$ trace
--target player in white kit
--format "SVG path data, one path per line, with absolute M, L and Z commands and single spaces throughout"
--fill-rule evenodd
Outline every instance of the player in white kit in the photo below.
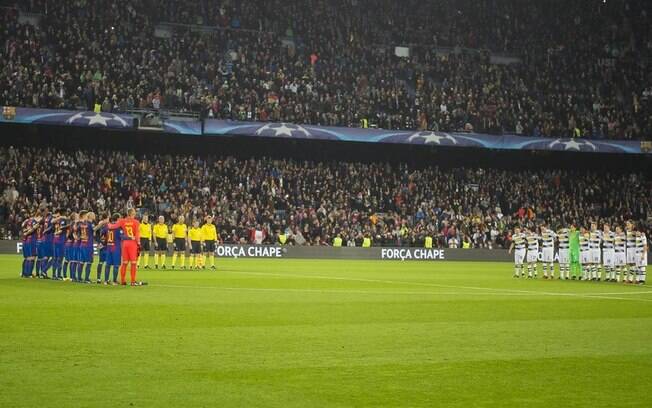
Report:
M 554 244 L 556 236 L 555 232 L 548 228 L 547 225 L 542 225 L 541 230 L 542 249 L 543 277 L 545 279 L 554 279 Z
M 605 223 L 603 227 L 602 236 L 602 257 L 604 273 L 606 281 L 614 282 L 616 281 L 615 262 L 615 233 L 611 231 L 609 224 Z
M 526 253 L 526 239 L 525 235 L 521 232 L 520 228 L 516 227 L 512 236 L 512 244 L 510 245 L 509 252 L 510 254 L 514 249 L 514 261 L 515 265 L 514 276 L 515 278 L 526 275 L 523 269 L 523 264 L 525 259 Z
M 639 284 L 645 284 L 646 280 L 646 268 L 648 260 L 647 255 L 648 251 L 648 247 L 647 238 L 644 232 L 638 231 L 636 235 L 636 253 L 638 273 L 636 282 Z
M 557 233 L 559 250 L 559 260 L 558 258 L 560 273 L 559 279 L 569 279 L 570 275 L 570 264 L 569 241 L 569 228 L 560 228 Z
M 589 259 L 590 279 L 596 281 L 601 281 L 601 273 L 600 269 L 601 261 L 601 252 L 602 232 L 598 228 L 597 223 L 593 222 L 591 225 L 591 231 L 589 235 L 590 261 Z
M 626 259 L 627 267 L 626 276 L 623 280 L 623 283 L 633 283 L 638 271 L 637 272 L 636 241 L 636 232 L 634 229 L 634 224 L 629 220 L 626 224 Z
M 614 247 L 615 257 L 614 261 L 616 274 L 616 281 L 619 282 L 626 279 L 626 235 L 621 227 L 617 225 L 616 229 L 614 243 Z
M 540 237 L 536 232 L 526 229 L 527 248 L 527 252 L 528 274 L 528 278 L 536 278 L 538 274 L 537 266 L 539 254 L 539 241 Z
M 580 279 L 584 279 L 585 280 L 590 279 L 590 274 L 589 270 L 590 266 L 590 253 L 589 244 L 590 236 L 588 231 L 583 227 L 581 227 L 579 236 L 580 252 L 580 263 L 582 270 L 582 275 Z

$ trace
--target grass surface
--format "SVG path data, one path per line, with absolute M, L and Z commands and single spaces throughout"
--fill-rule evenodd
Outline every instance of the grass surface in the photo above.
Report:
M 219 271 L 142 271 L 138 276 L 151 284 L 141 289 L 19 279 L 20 257 L 3 255 L 0 259 L 0 407 L 144 407 L 224 407 L 228 406 L 299 407 L 335 406 L 560 407 L 651 407 L 652 399 L 652 288 L 616 284 L 512 279 L 512 265 L 501 263 L 260 260 L 219 260 Z

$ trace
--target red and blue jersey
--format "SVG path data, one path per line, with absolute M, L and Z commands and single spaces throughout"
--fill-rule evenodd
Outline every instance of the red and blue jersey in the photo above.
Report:
M 36 232 L 36 236 L 37 242 L 45 242 L 53 240 L 53 230 L 52 217 L 49 215 L 44 217 L 41 221 L 39 226 Z
M 86 221 L 80 223 L 79 231 L 80 239 L 80 245 L 84 247 L 92 247 L 94 239 L 93 232 L 93 223 Z
M 78 221 L 72 225 L 73 237 L 73 245 L 76 246 L 80 246 L 81 242 L 81 233 L 80 231 L 82 222 Z
M 108 251 L 113 252 L 120 251 L 121 247 L 122 237 L 122 229 L 112 229 L 112 230 L 107 227 L 106 240 L 106 244 Z
M 71 223 L 67 225 L 65 229 L 66 234 L 66 245 L 71 245 L 73 244 L 75 239 L 74 232 L 74 223 L 71 222 Z
M 65 242 L 67 238 L 67 220 L 66 221 L 63 217 L 54 223 L 54 230 L 53 235 L 55 244 L 60 244 Z
M 24 221 L 22 225 L 23 241 L 25 243 L 31 243 L 35 242 L 36 238 L 36 231 L 29 231 L 33 229 L 37 222 L 34 218 L 29 218 Z
M 106 247 L 107 245 L 107 238 L 108 230 L 109 232 L 108 226 L 104 225 L 99 231 L 99 243 L 102 247 Z

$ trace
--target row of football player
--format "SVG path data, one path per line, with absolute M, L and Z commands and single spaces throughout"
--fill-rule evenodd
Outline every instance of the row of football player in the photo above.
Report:
M 96 216 L 92 211 L 69 212 L 68 215 L 63 215 L 63 210 L 57 208 L 52 215 L 47 207 L 42 207 L 32 216 L 26 218 L 22 224 L 23 261 L 21 275 L 26 278 L 33 277 L 48 279 L 48 271 L 52 268 L 52 279 L 90 283 L 91 266 L 93 262 L 94 242 L 94 235 L 99 232 L 101 239 L 97 277 L 98 283 L 101 282 L 101 272 L 105 267 L 104 284 L 118 284 L 118 272 L 120 272 L 121 284 L 126 285 L 126 268 L 131 267 L 131 286 L 141 285 L 136 280 L 137 267 L 136 262 L 140 251 L 139 222 L 135 218 L 135 210 L 129 210 L 126 218 L 121 218 L 120 214 L 106 215 L 96 226 L 95 222 Z M 112 280 L 108 280 L 112 268 L 113 270 Z
M 527 278 L 536 278 L 538 274 L 538 263 L 541 258 L 544 279 L 554 279 L 555 242 L 558 248 L 559 279 L 569 279 L 619 282 L 645 284 L 648 247 L 647 238 L 644 232 L 636 229 L 633 222 L 627 221 L 624 229 L 620 226 L 615 226 L 615 232 L 608 223 L 600 230 L 597 223 L 593 222 L 589 229 L 572 225 L 568 228 L 564 227 L 555 232 L 546 225 L 541 226 L 540 233 L 528 228 L 515 228 L 512 237 L 512 242 L 509 252 L 514 251 L 515 261 L 514 277 L 525 277 L 527 268 Z

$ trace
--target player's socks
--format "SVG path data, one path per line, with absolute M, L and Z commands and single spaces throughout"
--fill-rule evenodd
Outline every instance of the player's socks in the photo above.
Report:
M 126 282 L 126 263 L 122 263 L 121 267 L 120 268 L 120 283 L 125 284 Z
M 64 279 L 66 279 L 67 278 L 69 262 L 66 260 L 65 260 L 62 265 L 62 274 Z
M 184 268 L 185 266 L 185 259 L 186 257 L 184 253 L 183 252 L 180 256 L 180 264 L 181 268 Z
M 214 254 L 211 254 L 210 257 L 210 265 L 211 267 L 215 267 L 215 258 Z
M 195 265 L 196 267 L 195 261 L 196 263 L 196 257 L 194 255 L 190 255 L 189 258 L 189 262 L 188 264 L 190 269 L 192 269 Z
M 149 267 L 149 253 L 147 252 L 145 252 L 144 257 L 144 267 Z
M 119 270 L 120 267 L 116 265 L 114 265 L 113 268 L 113 273 L 112 280 L 113 282 L 117 282 Z
M 130 278 L 131 283 L 137 282 L 136 281 L 137 265 L 134 263 L 131 264 L 130 276 L 131 280 Z
M 85 266 L 85 281 L 90 281 L 91 268 L 91 264 L 90 263 L 86 263 Z
M 111 266 L 109 263 L 106 263 L 104 273 L 104 282 L 109 282 Z
M 177 257 L 177 253 L 175 253 L 177 252 L 173 253 L 172 260 L 172 268 L 174 269 L 176 266 Z
M 155 267 L 157 267 L 158 269 L 159 263 L 159 255 L 160 254 L 156 253 L 154 255 L 154 261 Z
M 160 260 L 162 268 L 163 267 L 165 267 L 166 263 L 166 255 L 164 254 L 160 256 Z
M 98 263 L 96 269 L 96 280 L 99 281 L 101 280 L 103 265 L 105 264 L 101 263 Z

